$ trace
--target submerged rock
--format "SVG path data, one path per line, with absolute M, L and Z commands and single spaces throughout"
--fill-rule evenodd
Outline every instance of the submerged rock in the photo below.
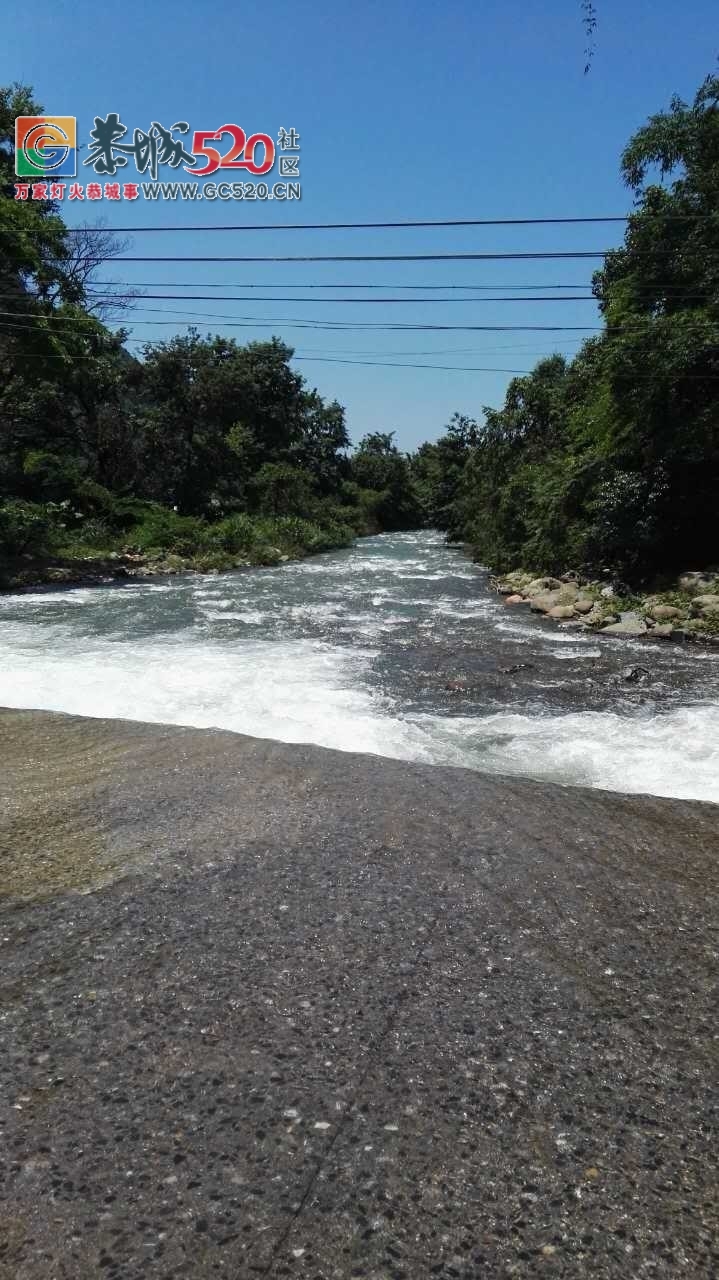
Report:
M 622 671 L 620 678 L 627 683 L 639 683 L 649 678 L 651 673 L 647 668 L 640 666 L 630 666 Z

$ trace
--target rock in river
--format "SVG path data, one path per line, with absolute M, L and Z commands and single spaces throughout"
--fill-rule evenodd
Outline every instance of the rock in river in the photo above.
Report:
M 619 622 L 613 623 L 602 628 L 602 634 L 609 634 L 629 636 L 637 636 L 645 634 L 648 629 L 646 622 L 639 614 L 631 612 L 626 612 L 621 614 Z

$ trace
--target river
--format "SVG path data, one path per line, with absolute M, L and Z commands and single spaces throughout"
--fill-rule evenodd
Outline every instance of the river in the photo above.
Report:
M 278 567 L 99 587 L 35 591 L 0 597 L 0 705 L 227 729 L 257 736 L 614 790 L 719 801 L 719 653 L 694 646 L 602 638 L 507 607 L 488 586 L 487 573 L 431 532 L 364 538 L 349 549 Z

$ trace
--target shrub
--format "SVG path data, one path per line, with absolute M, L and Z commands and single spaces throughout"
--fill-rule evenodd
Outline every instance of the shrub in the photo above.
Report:
M 207 526 L 201 518 L 180 515 L 172 510 L 157 507 L 148 511 L 141 523 L 131 530 L 132 541 L 143 551 L 169 551 L 181 556 L 191 556 L 201 547 Z
M 242 513 L 229 516 L 222 520 L 208 527 L 206 535 L 206 542 L 209 547 L 220 548 L 230 553 L 237 553 L 246 551 L 253 547 L 257 540 L 257 521 L 246 514 Z
M 100 550 L 111 550 L 116 542 L 115 534 L 109 523 L 103 517 L 98 516 L 87 519 L 78 527 L 73 529 L 57 548 L 64 555 L 81 555 Z
M 17 499 L 5 501 L 0 507 L 0 554 L 7 556 L 15 556 L 28 553 L 38 554 L 49 550 L 62 526 L 59 509 L 52 504 L 36 504 Z
M 38 498 L 43 502 L 60 502 L 68 499 L 73 500 L 82 481 L 82 473 L 78 462 L 73 458 L 64 458 L 45 450 L 30 450 L 25 454 L 22 464 L 24 480 L 23 491 L 33 498 Z

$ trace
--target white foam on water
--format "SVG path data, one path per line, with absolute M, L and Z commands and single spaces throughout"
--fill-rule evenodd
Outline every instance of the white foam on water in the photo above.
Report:
M 266 612 L 251 609 L 243 611 L 223 607 L 219 608 L 202 608 L 203 617 L 210 621 L 238 621 L 244 624 L 255 626 L 260 625 L 270 619 L 271 615 Z
M 228 596 L 229 597 L 212 597 L 212 603 L 214 610 L 228 610 L 232 609 L 236 606 L 237 602 L 236 598 Z M 210 593 L 205 592 L 198 592 L 197 594 L 203 598 Z
M 333 623 L 345 614 L 345 606 L 340 603 L 329 601 L 323 602 L 308 602 L 303 604 L 290 606 L 288 612 L 290 619 L 301 621 L 311 621 L 315 623 Z
M 597 659 L 601 657 L 601 650 L 597 647 L 580 647 L 575 645 L 574 647 L 561 648 L 552 650 L 552 656 L 558 659 L 564 660 L 585 659 Z
M 389 567 L 389 571 L 394 575 L 399 576 L 404 580 L 429 582 L 434 581 L 446 581 L 450 579 L 459 579 L 476 581 L 476 574 L 452 569 L 439 571 L 434 573 L 426 572 L 416 574 L 405 572 L 404 563 L 400 562 Z
M 227 644 L 190 639 L 187 633 L 169 641 L 118 643 L 106 640 L 83 643 L 65 636 L 63 645 L 27 645 L 0 653 L 0 705 L 17 708 L 27 707 L 90 716 L 220 728 L 290 742 L 314 743 L 341 749 L 381 754 L 385 730 L 381 700 L 371 694 L 361 676 L 374 653 L 351 647 L 341 649 L 309 641 L 274 642 L 245 640 Z
M 491 610 L 491 605 L 481 600 L 473 601 L 457 601 L 452 604 L 439 601 L 431 605 L 431 613 L 438 616 L 460 618 L 458 619 L 486 618 Z
M 499 611 L 496 616 L 496 620 L 494 624 L 497 630 L 513 634 L 523 635 L 526 634 L 536 635 L 536 628 L 532 622 L 529 622 L 529 615 L 523 615 L 527 620 L 522 621 L 522 616 L 516 613 L 513 616 L 508 614 L 499 614 Z
M 678 708 L 660 716 L 624 717 L 608 711 L 531 716 L 502 713 L 482 717 L 398 716 L 391 704 L 370 691 L 365 679 L 374 651 L 304 640 L 207 642 L 190 633 L 129 644 L 105 639 L 81 640 L 65 627 L 43 628 L 30 644 L 26 633 L 0 645 L 0 705 L 61 711 L 84 715 L 220 728 L 290 742 L 305 742 L 339 749 L 615 790 L 719 801 L 719 707 L 702 705 Z
M 502 713 L 477 718 L 422 716 L 413 718 L 414 728 L 426 734 L 433 744 L 433 762 L 468 766 L 499 774 L 521 775 L 548 781 L 626 792 L 719 802 L 719 707 L 713 704 L 678 708 L 663 715 L 627 717 L 608 712 L 590 712 L 534 717 Z
M 91 604 L 99 599 L 101 589 L 94 587 L 78 588 L 63 591 L 51 590 L 23 593 L 17 596 L 11 595 L 0 595 L 0 612 L 16 612 L 19 607 L 26 608 L 29 612 L 33 607 L 45 610 L 59 604 L 68 604 L 72 606 L 80 606 Z
M 245 574 L 177 580 L 171 584 L 139 583 L 123 588 L 83 588 L 0 597 L 0 706 L 29 707 L 94 716 L 220 728 L 288 742 L 305 742 L 344 750 L 631 792 L 719 801 L 719 707 L 705 703 L 633 715 L 602 712 L 479 715 L 403 714 L 399 705 L 373 691 L 371 665 L 385 636 L 409 621 L 402 610 L 411 610 L 419 635 L 456 626 L 446 619 L 478 619 L 477 638 L 509 631 L 513 645 L 538 643 L 560 659 L 596 658 L 602 653 L 596 637 L 546 629 L 527 618 L 509 617 L 492 595 L 452 596 L 451 578 L 476 580 L 476 573 L 425 535 L 406 535 L 373 547 L 364 542 L 354 551 Z M 448 583 L 434 598 L 413 581 Z M 329 637 L 339 632 L 353 643 L 335 645 Z M 303 634 L 309 628 L 327 632 L 320 641 Z M 621 641 L 622 651 L 645 647 L 641 642 Z M 156 592 L 174 592 L 166 601 L 152 599 Z

